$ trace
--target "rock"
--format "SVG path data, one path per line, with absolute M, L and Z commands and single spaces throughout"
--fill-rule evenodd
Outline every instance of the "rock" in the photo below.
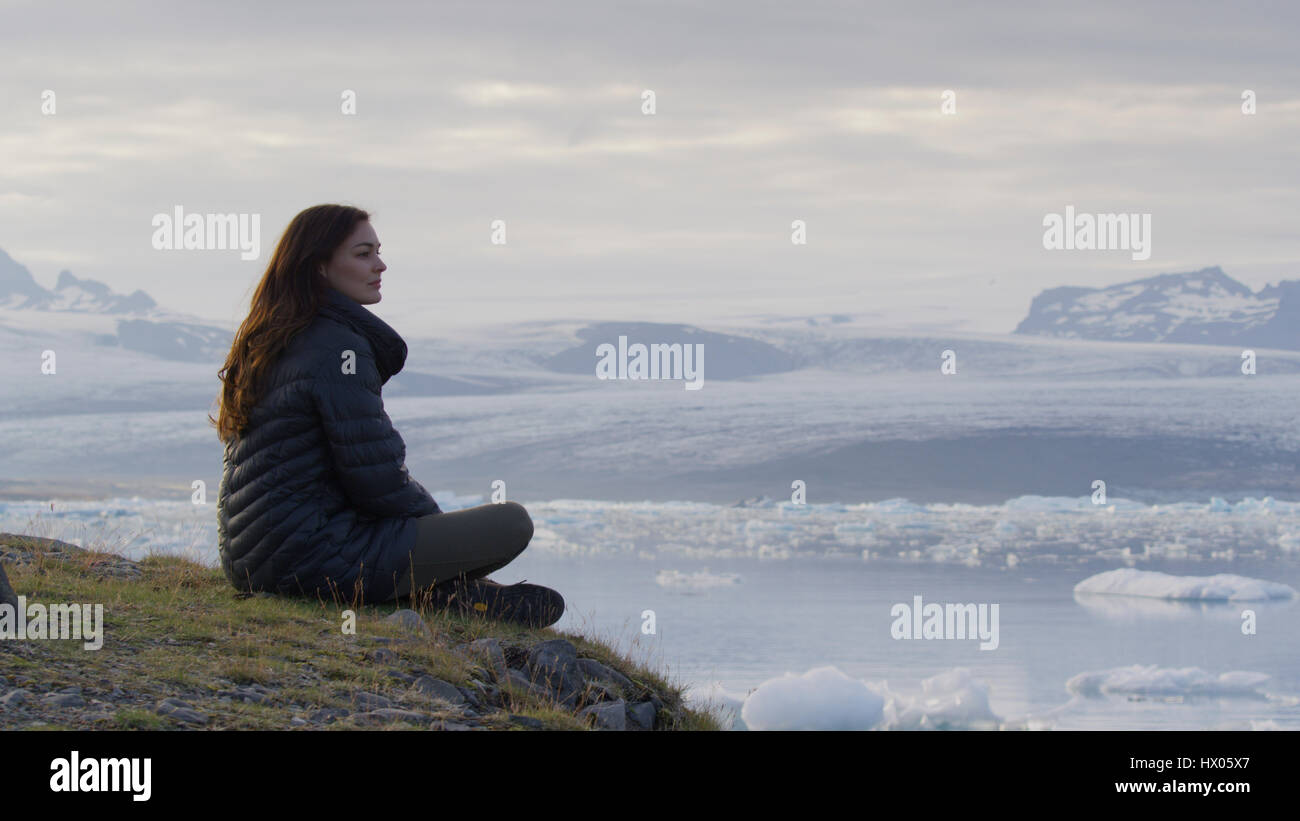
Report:
M 615 701 L 622 697 L 615 687 L 598 681 L 588 681 L 585 685 L 581 700 L 586 704 L 596 703 L 606 701 Z
M 74 560 L 84 564 L 87 574 L 100 578 L 141 579 L 144 575 L 137 563 L 116 555 L 87 550 L 72 544 L 49 538 L 7 533 L 0 533 L 0 557 L 12 563 L 31 564 L 34 556 L 42 555 L 45 560 L 64 561 Z
M 16 609 L 19 603 L 16 593 L 10 584 L 2 562 L 0 564 L 0 604 L 9 604 Z
M 531 717 L 514 714 L 509 714 L 509 721 L 529 729 L 542 730 L 545 726 L 541 720 Z
M 367 726 L 404 721 L 419 724 L 430 724 L 435 720 L 426 714 L 415 711 L 386 707 L 364 712 L 353 714 L 353 721 L 360 725 Z
M 587 678 L 593 678 L 601 681 L 610 682 L 618 686 L 625 695 L 631 695 L 635 690 L 635 686 L 631 680 L 616 670 L 594 659 L 586 658 L 579 658 L 577 662 L 578 667 Z
M 499 683 L 508 676 L 509 667 L 507 663 L 505 654 L 498 640 L 494 638 L 483 638 L 470 643 L 467 647 L 469 657 L 479 660 L 492 675 L 494 680 Z
M 399 661 L 398 655 L 393 651 L 389 649 L 381 647 L 368 652 L 365 658 L 377 664 L 393 664 Z
M 299 716 L 293 716 L 290 720 L 290 726 L 306 726 L 309 722 L 305 719 Z
M 350 715 L 350 711 L 340 708 L 323 708 L 312 711 L 308 714 L 308 718 L 312 723 L 321 724 L 327 724 L 346 717 Z
M 0 704 L 9 709 L 16 708 L 26 704 L 30 699 L 30 694 L 27 690 L 20 688 L 8 691 L 5 695 L 0 698 Z
M 627 706 L 627 717 L 632 729 L 647 730 L 653 730 L 657 710 L 651 701 L 645 701 Z
M 622 731 L 627 729 L 626 702 L 621 699 L 613 702 L 604 702 L 584 708 L 578 712 L 578 718 L 593 717 L 597 729 Z
M 577 651 L 575 646 L 569 641 L 562 639 L 555 639 L 541 642 L 530 648 L 529 652 L 530 662 L 538 653 L 554 653 L 559 656 L 568 658 L 576 661 L 577 657 Z
M 458 722 L 446 721 L 435 721 L 431 727 L 432 730 L 453 731 L 468 731 L 475 728 L 468 724 Z
M 217 697 L 226 697 L 236 701 L 264 704 L 272 701 L 271 697 L 264 692 L 265 688 L 253 689 L 258 686 L 256 685 L 245 687 L 237 687 L 232 690 L 221 690 L 217 692 Z
M 504 646 L 503 650 L 507 663 L 508 667 L 516 669 L 523 669 L 527 664 L 529 652 L 526 648 L 514 646 Z
M 484 706 L 473 689 L 465 687 L 457 687 L 457 690 L 463 695 L 467 702 L 475 708 L 481 710 Z
M 528 677 L 518 670 L 510 669 L 505 683 L 516 688 L 533 694 L 541 698 L 551 699 L 551 692 L 546 688 L 531 681 Z
M 357 710 L 363 712 L 394 707 L 391 699 L 378 694 L 363 692 L 353 693 L 351 701 L 353 705 Z
M 388 676 L 408 684 L 411 684 L 417 681 L 417 677 L 410 674 L 395 670 L 388 670 L 386 672 Z
M 197 711 L 190 704 L 175 698 L 166 698 L 159 702 L 154 709 L 156 713 L 184 723 L 204 725 L 209 721 L 208 716 Z
M 529 651 L 527 668 L 529 680 L 547 689 L 558 702 L 570 707 L 575 706 L 578 698 L 584 689 L 586 682 L 577 663 L 576 648 L 566 640 L 558 639 L 539 643 Z
M 394 612 L 384 619 L 385 622 L 396 624 L 409 634 L 427 637 L 431 635 L 431 631 L 420 614 L 412 609 L 402 609 Z
M 42 700 L 43 704 L 50 706 L 61 707 L 85 707 L 86 703 L 82 696 L 76 693 L 64 693 L 48 693 Z
M 489 704 L 500 704 L 500 688 L 496 686 L 471 678 L 470 685 L 481 696 L 481 700 Z M 470 698 L 471 703 L 475 703 L 476 699 Z
M 442 700 L 453 705 L 465 704 L 466 699 L 459 689 L 448 682 L 426 675 L 415 680 L 413 687 L 420 692 L 433 698 Z

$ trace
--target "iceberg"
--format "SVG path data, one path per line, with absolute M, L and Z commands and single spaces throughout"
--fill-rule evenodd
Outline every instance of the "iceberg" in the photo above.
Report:
M 1294 589 L 1283 584 L 1230 574 L 1219 574 L 1211 576 L 1181 576 L 1129 568 L 1122 568 L 1097 574 L 1077 583 L 1074 593 L 1083 593 L 1134 596 L 1173 600 L 1229 601 L 1257 601 L 1294 598 L 1297 594 Z

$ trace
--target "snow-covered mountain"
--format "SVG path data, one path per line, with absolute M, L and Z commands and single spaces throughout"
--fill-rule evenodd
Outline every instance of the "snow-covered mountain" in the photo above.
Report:
M 1300 351 L 1300 281 L 1284 281 L 1256 292 L 1224 273 L 1218 266 L 1192 272 L 1165 274 L 1101 288 L 1061 287 L 1045 290 L 1033 300 L 1028 316 L 1015 328 L 1015 333 L 1099 340 L 1235 345 L 1239 344 Z
M 28 270 L 0 249 L 0 329 L 21 332 L 28 339 L 41 336 L 48 342 L 69 337 L 81 337 L 96 346 L 117 347 L 174 361 L 203 362 L 223 360 L 233 336 L 229 331 L 162 309 L 147 293 L 138 289 L 129 295 L 116 293 L 104 283 L 88 278 L 79 278 L 67 270 L 61 271 L 53 291 L 38 284 Z
M 29 270 L 0 249 L 0 307 L 35 310 L 117 314 L 147 314 L 158 306 L 142 289 L 127 295 L 115 294 L 107 285 L 91 279 L 80 279 L 67 270 L 61 271 L 54 290 L 45 289 L 35 281 Z

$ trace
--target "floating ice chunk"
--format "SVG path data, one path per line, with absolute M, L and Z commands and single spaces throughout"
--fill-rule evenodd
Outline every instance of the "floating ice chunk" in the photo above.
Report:
M 1277 541 L 1278 546 L 1282 551 L 1287 553 L 1300 551 L 1300 533 L 1288 531 L 1282 534 Z
M 1235 623 L 1239 625 L 1241 621 L 1241 608 L 1223 600 L 1163 599 L 1141 596 L 1075 594 L 1075 602 L 1091 613 L 1102 618 L 1130 622 L 1156 619 L 1177 621 L 1192 618 L 1223 623 Z M 1291 600 L 1271 600 L 1258 602 L 1252 602 L 1251 606 L 1261 612 L 1274 608 L 1283 608 L 1291 605 Z
M 1124 568 L 1099 573 L 1080 582 L 1074 588 L 1074 593 L 1087 593 L 1138 596 L 1165 599 L 1194 600 L 1250 601 L 1292 598 L 1297 592 L 1288 585 L 1229 574 L 1221 574 L 1205 577 L 1172 575 L 1154 571 Z
M 919 696 L 909 697 L 903 694 L 891 694 L 881 729 L 904 730 L 996 728 L 1002 721 L 992 711 L 988 702 L 989 687 L 986 683 L 977 681 L 967 668 L 955 668 L 922 681 L 922 692 Z
M 869 730 L 881 720 L 885 699 L 864 682 L 850 677 L 832 666 L 812 669 L 801 675 L 786 673 L 784 677 L 766 680 L 745 700 L 740 716 L 747 727 L 754 730 Z
M 864 523 L 839 523 L 834 526 L 833 531 L 836 540 L 841 543 L 858 546 L 864 546 L 876 544 L 877 538 L 876 534 L 877 528 L 874 522 L 869 521 Z
M 760 548 L 760 558 L 767 544 L 771 542 L 780 542 L 787 546 L 796 546 L 803 542 L 805 538 L 801 533 L 801 528 L 792 523 L 766 520 L 751 520 L 746 522 L 743 528 L 747 546 L 752 549 Z
M 930 513 L 928 508 L 917 505 L 901 497 L 897 497 L 875 503 L 869 503 L 868 508 L 873 512 L 906 515 L 924 515 Z
M 732 585 L 740 583 L 740 577 L 733 573 L 714 574 L 705 568 L 700 571 L 688 574 L 677 570 L 661 570 L 656 576 L 656 583 L 662 587 L 673 589 L 680 589 L 696 591 Z
M 828 666 L 811 670 L 801 675 L 790 673 L 763 683 L 745 699 L 740 717 L 750 730 L 906 730 L 998 728 L 1003 721 L 989 709 L 989 685 L 975 679 L 966 668 L 956 668 L 924 680 L 920 694 L 893 693 L 884 682 L 869 682 L 851 678 L 834 667 Z
M 789 533 L 796 532 L 797 528 L 794 524 L 785 522 L 757 519 L 751 519 L 745 523 L 744 528 L 747 533 L 769 534 L 772 533 Z
M 1271 496 L 1267 496 L 1262 500 L 1258 500 L 1252 497 L 1247 497 L 1237 504 L 1232 506 L 1232 512 L 1241 514 L 1248 513 L 1269 513 L 1279 509 L 1279 504 Z
M 1156 665 L 1133 665 L 1128 667 L 1081 673 L 1068 680 L 1066 686 L 1068 691 L 1082 695 L 1097 696 L 1110 693 L 1157 695 L 1222 696 L 1263 696 L 1258 688 L 1271 677 L 1266 673 L 1234 671 L 1215 676 L 1198 668 L 1161 668 Z
M 1024 495 L 1006 501 L 1004 508 L 1009 511 L 1045 513 L 1080 510 L 1092 507 L 1089 497 L 1085 496 L 1075 497 L 1066 497 L 1060 496 L 1050 497 L 1038 495 Z
M 535 525 L 534 534 L 529 544 L 529 550 L 537 554 L 570 557 L 599 555 L 614 552 L 607 548 L 600 545 L 583 542 L 577 542 L 567 539 L 558 532 L 547 527 Z

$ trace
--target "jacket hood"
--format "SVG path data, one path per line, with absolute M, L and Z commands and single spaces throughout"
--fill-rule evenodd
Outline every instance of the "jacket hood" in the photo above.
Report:
M 344 324 L 363 336 L 370 342 L 381 378 L 384 383 L 402 370 L 408 353 L 408 347 L 400 335 L 390 326 L 363 306 L 333 287 L 327 287 L 325 299 L 318 313 L 332 318 Z

